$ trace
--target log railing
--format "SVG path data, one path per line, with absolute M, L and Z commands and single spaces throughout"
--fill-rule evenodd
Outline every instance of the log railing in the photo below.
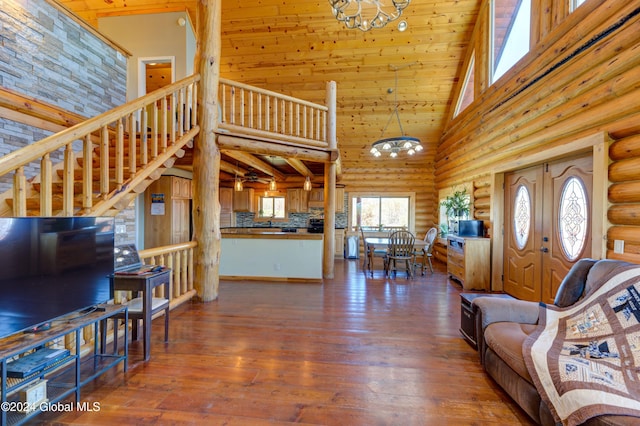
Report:
M 189 242 L 143 250 L 138 253 L 144 264 L 153 265 L 163 265 L 171 268 L 170 295 L 163 294 L 164 286 L 157 287 L 154 291 L 154 297 L 167 297 L 170 301 L 170 309 L 173 309 L 181 304 L 186 302 L 196 295 L 194 287 L 194 264 L 193 253 L 197 242 Z M 81 349 L 82 354 L 89 353 L 93 348 L 95 337 L 93 325 L 83 328 L 82 334 Z M 75 352 L 75 340 L 73 335 L 69 335 L 60 340 L 57 344 Z M 115 303 L 122 303 L 124 298 L 131 298 L 126 292 L 116 292 L 114 299 Z M 108 323 L 107 341 L 112 341 L 113 337 L 112 323 Z
M 220 122 L 218 126 L 219 130 L 265 138 L 280 139 L 291 142 L 320 147 L 328 147 L 326 130 L 328 111 L 328 107 L 225 79 L 220 79 L 219 87 L 220 111 Z
M 194 75 L 62 131 L 25 147 L 12 152 L 0 159 L 0 176 L 12 175 L 13 191 L 3 195 L 4 199 L 11 200 L 12 211 L 6 212 L 14 216 L 38 215 L 45 216 L 101 215 L 112 208 L 132 190 L 144 190 L 144 183 L 155 170 L 168 164 L 198 132 L 196 100 L 199 75 Z M 34 163 L 40 164 L 40 174 L 27 181 L 24 169 Z M 53 157 L 62 157 L 62 161 L 58 165 L 53 164 Z
M 194 288 L 194 262 L 193 255 L 197 242 L 190 242 L 142 250 L 138 252 L 144 264 L 153 265 L 162 265 L 171 268 L 171 276 L 170 295 L 165 295 L 161 293 L 163 286 L 158 287 L 156 297 L 167 297 L 170 301 L 170 307 L 173 308 L 189 300 L 196 295 L 196 291 Z

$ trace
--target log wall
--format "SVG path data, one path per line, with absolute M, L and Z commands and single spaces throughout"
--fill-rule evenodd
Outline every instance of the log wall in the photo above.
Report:
M 609 199 L 594 209 L 605 212 L 609 222 L 602 231 L 607 240 L 607 256 L 640 262 L 640 191 L 640 162 L 638 137 L 633 135 L 640 133 L 640 112 L 637 99 L 640 95 L 640 0 L 626 1 L 593 0 L 585 3 L 574 12 L 552 10 L 553 28 L 547 29 L 546 24 L 534 23 L 539 41 L 519 63 L 492 86 L 487 83 L 487 75 L 476 69 L 477 96 L 474 102 L 455 118 L 450 119 L 440 142 L 435 164 L 435 186 L 440 190 L 474 182 L 474 217 L 485 220 L 491 217 L 491 206 L 497 207 L 503 189 L 488 185 L 496 174 L 572 154 L 569 146 L 577 140 L 603 132 L 615 140 L 609 153 Z M 488 32 L 477 30 L 473 36 L 483 38 L 472 43 L 476 48 L 487 45 Z M 625 241 L 624 254 L 613 254 L 613 242 L 616 238 Z M 489 20 L 487 6 L 476 24 L 483 29 Z M 552 158 L 541 158 L 540 151 L 554 153 Z M 476 50 L 476 59 L 483 53 Z M 593 235 L 596 240 L 604 235 Z
M 608 200 L 610 204 L 607 213 L 607 217 L 611 225 L 607 233 L 607 258 L 631 261 L 640 264 L 640 135 L 633 135 L 616 140 L 610 145 L 609 156 L 611 162 L 609 166 L 609 179 L 611 183 L 608 189 Z M 623 253 L 619 253 L 614 250 L 615 240 L 624 241 Z
M 438 198 L 433 179 L 433 167 L 419 168 L 407 168 L 398 173 L 398 169 L 388 169 L 380 168 L 345 170 L 338 183 L 345 185 L 345 193 L 375 191 L 378 195 L 387 192 L 415 192 L 416 196 L 415 229 L 416 238 L 423 238 L 430 227 L 438 226 Z

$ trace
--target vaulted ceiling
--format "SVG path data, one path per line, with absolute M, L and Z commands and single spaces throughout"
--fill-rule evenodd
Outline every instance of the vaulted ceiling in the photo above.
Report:
M 453 93 L 462 70 L 462 63 L 479 9 L 481 0 L 414 0 L 401 15 L 408 22 L 408 29 L 400 33 L 395 21 L 383 28 L 365 32 L 355 29 L 348 29 L 334 18 L 328 0 L 250 0 L 234 1 L 224 0 L 222 4 L 222 50 L 221 73 L 223 77 L 318 103 L 325 103 L 326 81 L 336 81 L 338 106 L 337 133 L 343 171 L 371 168 L 383 162 L 385 169 L 420 168 L 432 165 L 437 144 L 454 103 Z M 187 10 L 196 23 L 195 1 L 162 0 L 60 0 L 64 5 L 96 27 L 98 17 L 169 11 Z M 420 138 L 426 150 L 412 157 L 401 156 L 396 159 L 374 160 L 369 151 L 372 142 L 380 138 L 394 108 L 394 96 L 397 96 L 400 118 L 405 134 Z M 384 133 L 384 137 L 400 135 L 400 129 L 393 119 Z M 394 68 L 398 69 L 398 93 L 388 93 L 394 86 Z

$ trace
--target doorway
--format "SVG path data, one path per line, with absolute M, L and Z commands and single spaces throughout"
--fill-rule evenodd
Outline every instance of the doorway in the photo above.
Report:
M 591 216 L 593 193 L 593 159 L 591 154 L 542 164 L 505 174 L 504 211 L 504 262 L 503 267 L 504 291 L 520 299 L 551 303 L 562 280 L 571 267 L 579 258 L 591 256 L 592 240 Z

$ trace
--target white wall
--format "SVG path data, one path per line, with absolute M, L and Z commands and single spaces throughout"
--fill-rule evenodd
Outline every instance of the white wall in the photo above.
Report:
M 127 78 L 127 100 L 138 98 L 138 66 L 139 58 L 160 57 L 175 57 L 175 79 L 179 80 L 192 74 L 195 51 L 195 34 L 185 11 L 168 13 L 107 17 L 98 19 L 99 30 L 124 48 L 130 51 L 132 55 L 129 59 Z M 184 19 L 185 26 L 178 25 L 180 18 Z

